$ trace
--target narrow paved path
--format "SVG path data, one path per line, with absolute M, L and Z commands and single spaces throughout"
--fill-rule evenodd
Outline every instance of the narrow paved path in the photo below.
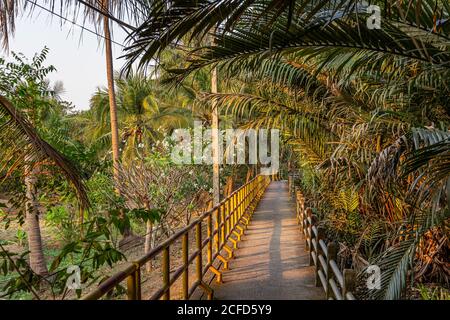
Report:
M 296 222 L 294 202 L 289 198 L 287 182 L 279 181 L 270 184 L 260 202 L 249 226 L 235 252 L 235 259 L 230 261 L 230 271 L 224 271 L 224 283 L 220 285 L 214 284 L 215 298 L 224 300 L 235 299 L 325 299 L 323 288 L 314 286 L 314 270 L 309 265 L 309 261 L 303 240 Z

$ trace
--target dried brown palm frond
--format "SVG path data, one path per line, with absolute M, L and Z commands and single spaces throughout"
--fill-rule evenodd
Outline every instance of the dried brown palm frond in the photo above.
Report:
M 433 216 L 426 212 L 415 215 L 409 217 L 398 230 L 397 236 L 393 238 L 393 244 L 386 250 L 370 262 L 371 265 L 377 265 L 381 271 L 381 289 L 374 290 L 364 286 L 361 289 L 358 296 L 364 299 L 387 299 L 385 300 L 400 299 L 404 294 L 408 279 L 410 277 L 414 259 L 418 252 L 418 248 L 425 235 L 438 226 L 443 225 L 450 217 L 450 211 L 444 210 L 437 213 Z M 365 269 L 358 276 L 358 283 L 365 283 L 370 272 L 367 274 Z
M 388 190 L 385 188 L 391 188 L 396 193 L 406 190 L 405 201 L 413 206 L 422 204 L 426 202 L 430 205 L 433 212 L 448 208 L 448 201 L 447 194 L 449 186 L 450 164 L 450 132 L 432 128 L 428 129 L 424 128 L 413 128 L 410 133 L 401 137 L 391 145 L 384 149 L 371 164 L 368 170 L 367 178 L 373 190 Z
M 418 246 L 417 255 L 417 261 L 415 267 L 415 274 L 414 272 L 415 279 L 421 282 L 434 283 L 438 283 L 450 285 L 450 263 L 448 258 L 450 254 L 450 243 L 448 226 L 444 226 L 440 228 L 434 228 L 425 233 Z

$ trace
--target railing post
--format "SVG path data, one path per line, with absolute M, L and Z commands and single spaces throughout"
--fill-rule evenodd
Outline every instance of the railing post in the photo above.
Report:
M 199 221 L 197 225 L 196 226 L 196 239 L 197 253 L 196 262 L 197 266 L 196 267 L 197 279 L 200 287 L 206 292 L 209 301 L 213 298 L 213 291 L 203 280 L 203 273 L 202 252 L 202 221 Z
M 236 225 L 239 219 L 240 206 L 239 202 L 240 196 L 241 191 L 239 190 L 236 194 L 236 205 L 235 203 L 236 207 L 235 214 L 234 226 Z
M 320 240 L 323 239 L 324 233 L 324 232 L 323 228 L 316 226 L 317 230 L 317 236 L 315 240 L 316 245 L 315 256 L 315 276 L 316 274 L 315 283 L 316 287 L 322 286 L 321 285 L 321 280 L 319 275 L 319 271 L 321 267 L 321 264 L 319 260 L 319 255 L 323 255 L 323 253 L 320 244 Z M 313 223 L 316 224 L 317 220 L 317 218 L 314 214 L 312 217 L 313 219 Z M 311 246 L 314 250 L 314 246 L 311 241 Z M 314 231 L 312 231 L 313 233 L 314 235 Z
M 246 207 L 246 190 L 247 186 L 244 186 L 242 192 L 242 204 L 241 217 L 245 215 Z
M 216 251 L 219 255 L 220 251 L 220 241 L 221 237 L 220 222 L 220 214 L 221 206 L 220 206 L 214 211 L 215 215 L 214 234 L 215 232 L 214 239 L 215 243 Z
M 212 213 L 208 215 L 207 220 L 207 236 L 208 240 L 207 249 L 207 264 L 213 263 L 212 262 L 212 250 L 213 246 L 212 227 Z
M 164 300 L 170 300 L 170 249 L 168 245 L 167 247 L 163 249 L 162 262 L 162 267 L 163 285 L 166 289 L 162 296 L 163 301 Z
M 298 198 L 299 211 L 300 227 L 302 232 L 304 233 L 305 226 L 304 223 L 305 214 L 304 201 L 303 196 L 301 192 L 299 192 L 299 200 Z
M 238 211 L 236 223 L 240 220 L 242 213 L 242 195 L 243 189 L 241 189 L 240 191 L 239 189 L 238 196 Z
M 202 256 L 202 234 L 201 221 L 199 221 L 199 222 L 196 226 L 196 244 L 197 250 L 196 265 L 197 281 L 202 282 L 203 275 Z
M 221 230 L 220 234 L 221 238 L 220 242 L 221 242 L 220 246 L 221 246 L 225 244 L 225 227 L 226 223 L 225 219 L 226 207 L 227 203 L 225 202 L 220 208 L 220 212 L 221 220 L 220 220 Z
M 248 185 L 247 184 L 246 189 L 245 200 L 246 198 L 245 205 L 245 213 L 247 213 L 249 208 L 250 200 L 250 185 Z
M 326 289 L 326 298 L 329 299 L 331 295 L 331 291 L 332 291 L 330 283 L 330 279 L 332 279 L 333 272 L 330 266 L 331 259 L 332 260 L 337 261 L 337 248 L 336 243 L 332 242 L 327 245 L 327 267 L 326 280 L 327 284 Z
M 128 300 L 137 300 L 137 289 L 136 272 L 133 272 L 132 274 L 127 277 L 127 296 Z
M 242 188 L 241 193 L 241 208 L 240 215 L 239 219 L 240 218 L 244 215 L 245 209 L 245 188 L 246 187 Z
M 288 178 L 288 188 L 289 196 L 291 199 L 292 195 L 291 189 L 292 187 L 292 177 L 289 173 Z
M 310 225 L 309 218 L 313 217 L 312 216 L 312 212 L 311 208 L 307 208 L 305 213 L 304 220 L 304 226 L 305 242 L 306 248 L 309 252 L 310 250 L 310 244 L 311 236 L 308 232 L 310 231 Z
M 243 198 L 243 209 L 242 216 L 244 216 L 246 214 L 247 210 L 248 194 L 248 186 L 246 186 L 244 187 Z
M 232 213 L 231 215 L 232 209 L 232 197 L 230 197 L 226 200 L 225 204 L 224 221 L 224 226 L 225 230 L 223 238 L 223 247 L 228 254 L 228 259 L 234 258 L 233 257 L 233 253 L 232 249 L 228 247 L 227 242 L 227 240 L 231 233 L 231 228 L 232 223 L 231 218 L 232 220 Z
M 232 228 L 234 229 L 235 225 L 237 224 L 238 218 L 239 206 L 238 201 L 239 193 L 241 192 L 236 192 L 234 196 L 234 210 L 233 217 L 234 215 Z
M 215 208 L 214 213 L 215 218 L 216 222 L 214 223 L 215 229 L 213 229 L 212 217 L 213 213 L 209 215 L 207 220 L 208 222 L 208 226 L 207 233 L 209 238 L 207 255 L 209 270 L 215 274 L 217 283 L 222 283 L 222 274 L 213 264 L 213 248 L 216 247 L 217 251 L 217 258 L 220 254 L 219 239 L 219 234 L 217 233 L 215 234 L 216 230 L 218 233 L 218 226 L 217 222 L 219 218 L 218 214 L 219 208 Z M 223 259 L 224 264 L 226 265 L 226 261 L 227 260 Z M 214 246 L 213 244 L 214 241 Z
M 234 218 L 235 214 L 236 202 L 235 200 L 236 194 L 233 194 L 231 200 L 230 219 L 230 234 L 231 232 L 231 231 L 234 227 Z
M 230 226 L 231 220 L 230 222 L 231 217 L 230 212 L 231 214 L 231 198 L 226 201 L 226 212 L 225 217 L 226 221 L 225 226 L 226 224 L 226 237 L 228 237 L 230 233 Z
M 238 214 L 236 222 L 235 233 L 238 238 L 238 241 L 241 241 L 241 237 L 244 233 L 244 228 L 240 225 L 243 219 L 246 219 L 244 218 L 245 210 L 245 205 L 246 197 L 245 199 L 246 185 L 239 190 L 238 195 Z
M 307 246 L 309 251 L 310 265 L 311 267 L 313 264 L 313 260 L 312 256 L 313 252 L 313 246 L 312 241 L 314 237 L 313 230 L 312 232 L 313 221 L 314 223 L 313 218 L 312 211 L 309 207 L 307 219 L 308 227 L 308 231 L 306 232 L 307 236 Z
M 342 292 L 343 300 L 346 300 L 346 296 L 348 292 L 352 292 L 354 290 L 356 281 L 356 275 L 354 270 L 352 269 L 344 269 L 343 274 L 344 281 L 344 285 L 342 289 Z
M 182 278 L 183 284 L 182 293 L 184 301 L 189 299 L 189 291 L 188 293 L 189 287 L 189 265 L 188 260 L 189 256 L 188 253 L 189 249 L 188 242 L 188 232 L 183 235 L 182 242 L 182 246 L 183 264 L 185 268 L 184 272 L 183 273 L 183 280 Z
M 137 264 L 136 263 L 137 269 L 135 273 L 137 275 L 135 276 L 136 286 L 136 300 L 142 300 L 141 291 L 141 273 L 140 266 Z

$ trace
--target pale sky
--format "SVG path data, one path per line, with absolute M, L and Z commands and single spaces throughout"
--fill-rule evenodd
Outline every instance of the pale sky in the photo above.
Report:
M 65 23 L 62 27 L 58 17 L 51 18 L 50 14 L 37 8 L 32 17 L 24 16 L 17 21 L 15 36 L 10 41 L 10 51 L 20 52 L 31 58 L 35 53 L 41 51 L 46 45 L 50 50 L 46 63 L 55 67 L 58 70 L 49 76 L 52 82 L 60 80 L 64 83 L 65 92 L 62 96 L 65 100 L 73 102 L 78 110 L 89 108 L 89 99 L 99 86 L 107 86 L 104 52 L 104 45 L 98 37 L 70 23 Z M 124 62 L 118 59 L 122 54 L 122 47 L 113 44 L 114 64 L 115 70 L 119 70 Z M 119 28 L 114 28 L 113 38 L 116 42 L 123 43 L 125 38 L 125 33 Z M 86 25 L 90 30 L 95 30 L 94 26 Z M 3 51 L 0 55 L 5 56 Z

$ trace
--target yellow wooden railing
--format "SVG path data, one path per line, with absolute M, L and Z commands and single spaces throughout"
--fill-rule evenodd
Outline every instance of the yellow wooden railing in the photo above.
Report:
M 178 279 L 182 280 L 181 298 L 186 300 L 192 297 L 197 288 L 201 288 L 207 295 L 208 299 L 213 299 L 213 291 L 205 280 L 205 276 L 209 272 L 215 277 L 217 282 L 222 282 L 222 274 L 218 267 L 214 266 L 214 262 L 221 262 L 223 269 L 227 270 L 229 259 L 233 258 L 233 252 L 241 238 L 259 201 L 270 181 L 270 177 L 259 175 L 232 193 L 217 206 L 203 214 L 187 226 L 153 249 L 137 261 L 131 263 L 122 271 L 112 276 L 100 284 L 96 289 L 84 296 L 82 300 L 96 300 L 111 292 L 119 284 L 126 281 L 127 289 L 127 296 L 129 300 L 142 300 L 141 269 L 153 260 L 159 258 L 161 263 L 162 286 L 145 299 L 155 300 L 160 299 L 171 300 L 171 288 Z M 171 272 L 171 255 L 170 248 L 181 241 L 182 265 L 175 270 Z M 195 265 L 195 282 L 189 281 L 191 265 Z M 189 232 L 195 233 L 194 252 L 190 254 L 192 243 Z M 206 230 L 205 240 L 203 238 Z M 203 262 L 206 256 L 206 263 Z
M 355 288 L 355 272 L 351 269 L 345 269 L 341 272 L 337 264 L 338 249 L 335 243 L 331 242 L 327 244 L 324 239 L 324 233 L 322 228 L 318 227 L 318 219 L 312 212 L 311 208 L 305 208 L 305 198 L 301 192 L 295 187 L 297 221 L 305 238 L 306 247 L 309 253 L 310 265 L 315 267 L 316 282 L 316 286 L 322 286 L 328 299 L 345 300 L 355 300 L 355 296 L 352 292 Z

